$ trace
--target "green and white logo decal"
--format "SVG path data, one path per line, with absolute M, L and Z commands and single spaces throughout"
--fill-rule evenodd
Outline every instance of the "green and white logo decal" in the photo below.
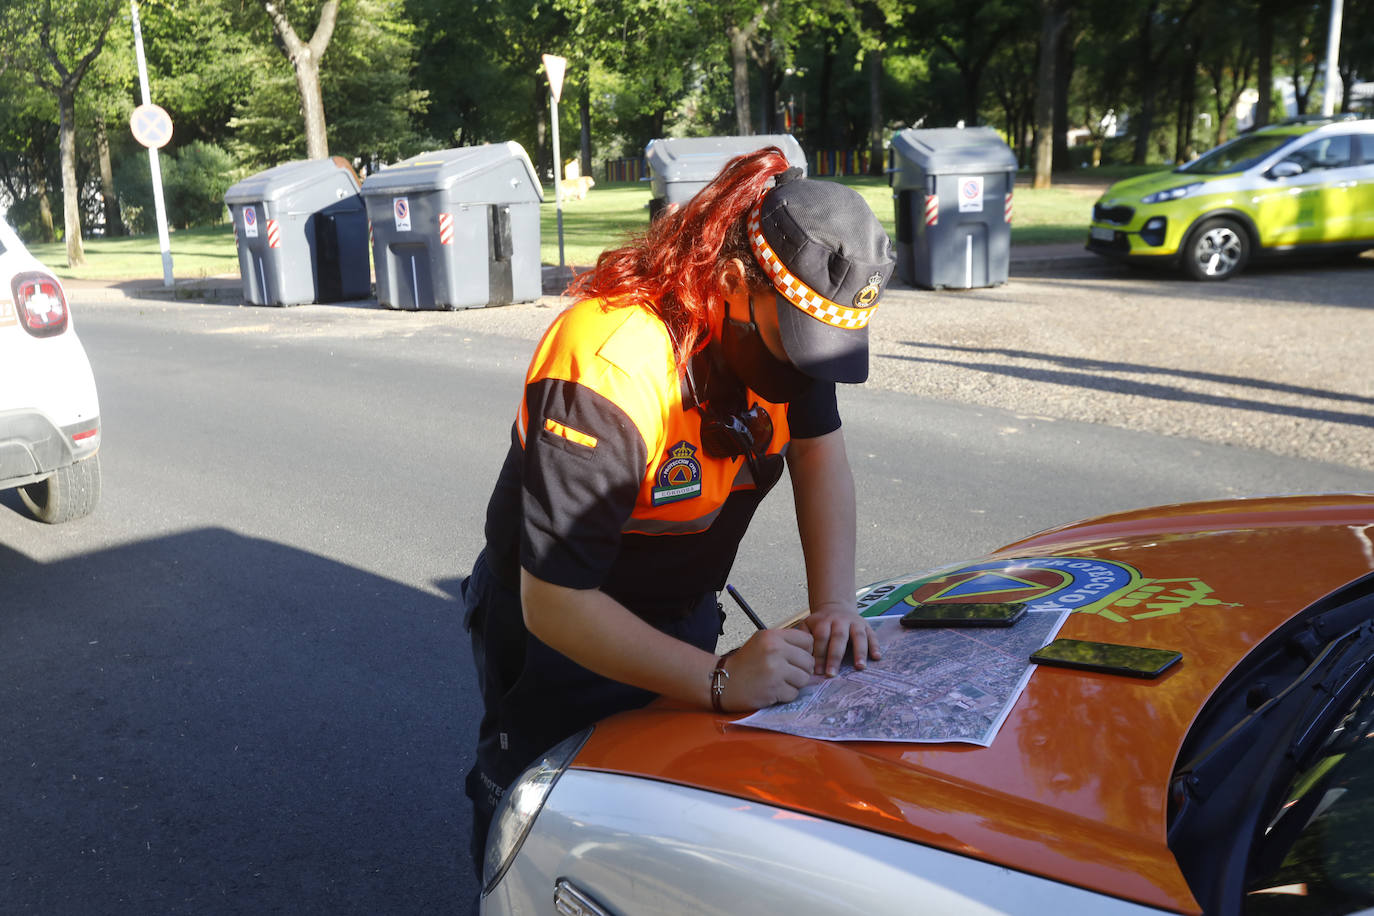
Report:
M 1195 607 L 1237 607 L 1214 597 L 1212 588 L 1197 578 L 1147 578 L 1127 564 L 1095 558 L 1063 556 L 1003 559 L 960 567 L 916 579 L 896 580 L 875 586 L 857 600 L 863 617 L 899 616 L 917 603 L 1024 602 L 1031 611 L 1070 611 L 1095 615 L 1118 623 L 1176 614 Z

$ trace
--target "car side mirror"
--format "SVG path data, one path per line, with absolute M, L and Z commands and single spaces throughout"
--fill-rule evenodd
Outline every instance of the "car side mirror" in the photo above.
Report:
M 1304 170 L 1300 164 L 1291 160 L 1284 160 L 1273 166 L 1269 173 L 1270 177 L 1275 178 L 1284 178 L 1293 177 L 1302 174 Z

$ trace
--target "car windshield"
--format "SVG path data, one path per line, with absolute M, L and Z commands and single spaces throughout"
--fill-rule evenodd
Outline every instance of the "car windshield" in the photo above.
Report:
M 1294 779 L 1280 807 L 1251 852 L 1245 911 L 1248 916 L 1327 914 L 1353 914 L 1374 907 L 1374 803 L 1374 679 L 1370 681 L 1327 738 L 1311 764 Z
M 1215 149 L 1176 169 L 1180 173 L 1217 175 L 1242 171 L 1254 165 L 1279 148 L 1295 140 L 1296 136 L 1285 134 L 1257 134 L 1238 139 Z

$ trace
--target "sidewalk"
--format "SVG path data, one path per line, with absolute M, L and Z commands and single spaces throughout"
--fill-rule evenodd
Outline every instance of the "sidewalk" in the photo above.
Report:
M 103 302 L 140 299 L 159 299 L 228 304 L 242 302 L 242 290 L 240 278 L 235 274 L 207 278 L 175 279 L 172 287 L 165 286 L 161 278 L 147 278 L 100 280 L 72 279 L 62 281 L 69 297 L 78 302 Z M 1079 243 L 1068 244 L 1012 246 L 1009 268 L 1011 275 L 1040 273 L 1049 270 L 1071 270 L 1103 263 L 1101 258 L 1088 252 Z M 543 265 L 543 293 L 555 297 L 565 288 L 572 274 L 571 268 Z

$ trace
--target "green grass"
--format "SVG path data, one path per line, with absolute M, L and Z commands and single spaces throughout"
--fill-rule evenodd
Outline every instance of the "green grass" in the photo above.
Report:
M 62 279 L 113 279 L 162 278 L 163 272 L 159 239 L 155 234 L 115 238 L 94 238 L 82 240 L 88 264 L 77 268 L 66 267 L 66 243 L 29 244 L 30 251 Z M 169 246 L 173 261 L 173 273 L 176 278 L 197 278 L 238 273 L 238 259 L 231 226 L 227 224 L 218 227 L 176 231 L 169 234 Z
M 1012 245 L 1080 243 L 1086 233 L 1092 202 L 1110 181 L 1153 169 L 1113 167 L 1054 176 L 1059 186 L 1041 190 L 1030 189 L 1029 174 L 1019 173 L 1015 190 Z M 590 266 L 602 250 L 620 244 L 648 223 L 649 182 L 597 184 L 583 201 L 567 200 L 563 207 L 564 264 Z M 84 240 L 87 264 L 79 268 L 67 268 L 63 243 L 30 245 L 32 252 L 62 278 L 107 280 L 162 277 L 162 262 L 156 234 L 123 238 L 96 238 Z M 231 227 L 227 224 L 213 228 L 176 231 L 169 236 L 175 277 L 182 279 L 237 274 L 238 260 Z M 839 180 L 862 193 L 890 235 L 895 239 L 895 214 L 891 191 L 884 177 L 847 177 Z M 541 209 L 541 260 L 548 265 L 559 263 L 557 215 L 552 187 L 547 187 Z

